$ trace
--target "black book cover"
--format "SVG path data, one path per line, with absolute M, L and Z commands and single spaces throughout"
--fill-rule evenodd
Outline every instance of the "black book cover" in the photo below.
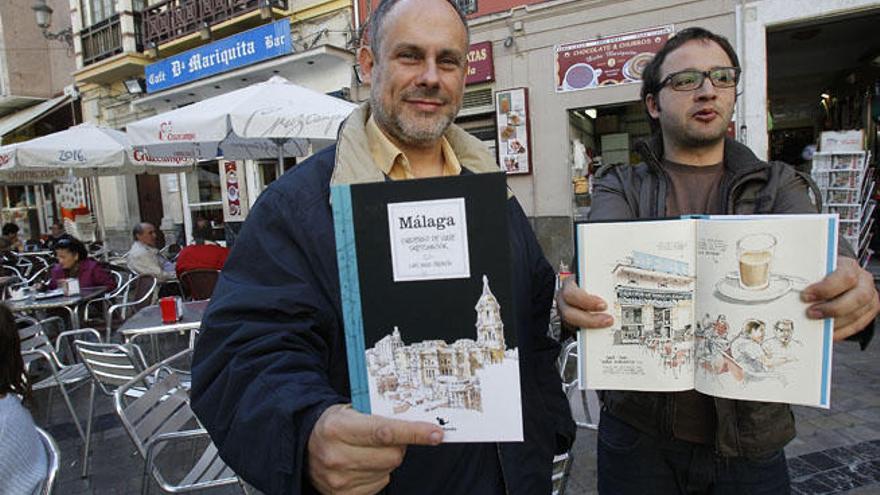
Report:
M 353 404 L 359 411 L 401 419 L 436 422 L 446 431 L 445 442 L 522 441 L 522 428 L 518 353 L 511 286 L 505 175 L 496 173 L 414 180 L 333 186 L 332 197 Z

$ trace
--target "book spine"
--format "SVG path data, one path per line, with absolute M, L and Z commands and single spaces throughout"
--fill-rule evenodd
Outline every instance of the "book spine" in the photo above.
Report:
M 819 405 L 827 408 L 830 407 L 831 370 L 832 362 L 833 318 L 825 318 L 823 332 L 822 373 L 822 380 Z M 826 274 L 830 274 L 836 269 L 837 251 L 838 227 L 838 218 L 833 216 L 827 219 L 827 243 Z
M 341 300 L 343 312 L 344 330 L 351 390 L 352 405 L 359 412 L 366 414 L 371 412 L 368 380 L 365 359 L 364 333 L 359 282 L 357 256 L 350 186 L 346 185 L 332 186 L 331 195 L 336 243 L 336 251 L 339 270 Z

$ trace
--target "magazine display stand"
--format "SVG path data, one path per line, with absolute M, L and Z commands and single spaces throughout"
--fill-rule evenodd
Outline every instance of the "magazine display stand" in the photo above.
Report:
M 840 235 L 844 237 L 856 253 L 861 265 L 866 267 L 873 253 L 868 247 L 874 234 L 874 213 L 877 202 L 870 197 L 875 188 L 875 179 L 874 168 L 871 164 L 871 153 L 863 151 L 825 151 L 815 153 L 813 159 L 812 176 L 821 190 L 823 209 L 823 213 L 838 213 L 840 218 Z

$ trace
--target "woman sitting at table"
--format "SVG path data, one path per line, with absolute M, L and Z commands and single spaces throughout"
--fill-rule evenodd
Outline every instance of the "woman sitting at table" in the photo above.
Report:
M 115 288 L 115 281 L 108 271 L 96 261 L 88 257 L 87 249 L 81 241 L 69 235 L 63 235 L 55 242 L 55 251 L 58 262 L 51 268 L 50 275 L 51 279 L 48 285 L 49 290 L 57 288 L 61 279 L 78 278 L 80 288 L 105 286 L 109 291 Z

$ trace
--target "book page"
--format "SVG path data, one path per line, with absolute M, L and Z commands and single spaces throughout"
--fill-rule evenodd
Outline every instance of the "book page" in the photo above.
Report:
M 697 222 L 696 270 L 700 275 L 696 284 L 696 335 L 695 339 L 696 389 L 706 394 L 730 398 L 811 405 L 829 406 L 832 320 L 811 320 L 806 317 L 807 304 L 800 301 L 801 291 L 833 270 L 836 258 L 836 218 L 829 215 L 790 215 L 770 217 L 714 217 Z
M 693 388 L 694 264 L 693 260 L 694 220 L 581 224 L 576 226 L 580 286 L 588 292 L 603 297 L 614 320 L 611 327 L 604 329 L 582 329 L 580 336 L 581 371 L 587 388 L 628 390 L 679 391 Z

